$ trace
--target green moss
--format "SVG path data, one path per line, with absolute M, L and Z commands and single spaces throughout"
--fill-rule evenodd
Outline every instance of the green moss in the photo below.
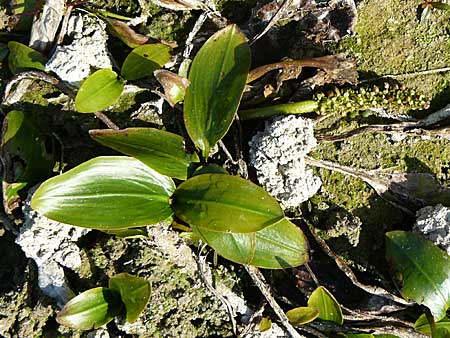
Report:
M 190 11 L 174 11 L 162 10 L 153 16 L 150 23 L 144 27 L 140 29 L 140 33 L 144 34 L 153 38 L 160 39 L 168 41 L 180 41 L 186 37 L 191 26 L 187 24 L 192 15 Z
M 360 71 L 366 73 L 369 78 L 375 75 L 400 74 L 447 67 L 450 65 L 450 38 L 448 33 L 450 13 L 445 11 L 433 11 L 429 20 L 426 24 L 420 24 L 417 15 L 418 2 L 414 0 L 397 0 L 387 1 L 365 0 L 358 7 L 358 22 L 356 26 L 356 36 L 344 39 L 337 47 L 337 51 L 343 51 L 355 57 Z M 438 74 L 408 78 L 406 84 L 421 91 L 429 98 L 435 98 L 444 89 L 448 87 L 450 80 L 450 73 Z

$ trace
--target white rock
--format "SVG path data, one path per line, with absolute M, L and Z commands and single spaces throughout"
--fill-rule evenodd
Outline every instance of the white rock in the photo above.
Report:
M 110 336 L 108 330 L 104 328 L 101 328 L 94 331 L 88 333 L 86 337 L 89 338 L 110 338 Z
M 80 267 L 81 263 L 80 251 L 76 243 L 76 241 L 91 230 L 71 226 L 48 219 L 32 209 L 30 205 L 31 196 L 34 191 L 32 190 L 24 205 L 23 210 L 25 221 L 16 240 L 16 242 L 22 249 L 27 257 L 35 261 L 38 268 L 38 284 L 45 294 L 55 299 L 59 305 L 65 304 L 69 299 L 73 297 L 73 293 L 68 286 L 65 279 L 63 267 L 69 268 L 75 270 Z
M 73 86 L 78 87 L 85 78 L 89 76 L 92 68 L 102 69 L 107 68 L 111 69 L 112 65 L 106 43 L 108 37 L 105 29 L 106 25 L 104 22 L 94 17 L 88 16 L 75 15 L 70 18 L 68 27 L 68 35 L 73 38 L 73 42 L 69 45 L 62 45 L 58 46 L 46 65 L 45 70 L 54 72 L 64 81 Z
M 421 233 L 427 238 L 446 251 L 450 256 L 450 208 L 439 205 L 433 206 L 428 206 L 421 209 L 417 212 L 417 219 L 413 229 Z
M 257 176 L 258 180 L 272 196 L 278 199 L 285 208 L 296 207 L 301 203 L 305 201 L 315 194 L 321 188 L 321 182 L 320 178 L 314 175 L 311 169 L 307 168 L 304 159 L 305 155 L 318 144 L 313 134 L 313 125 L 311 121 L 294 115 L 290 115 L 275 118 L 266 122 L 265 130 L 256 134 L 249 143 L 250 147 L 250 163 L 257 171 Z

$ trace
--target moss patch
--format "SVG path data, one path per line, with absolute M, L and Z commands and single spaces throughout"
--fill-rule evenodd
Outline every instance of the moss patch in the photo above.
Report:
M 445 11 L 433 11 L 427 23 L 421 25 L 417 16 L 418 2 L 414 0 L 397 0 L 387 1 L 365 0 L 358 7 L 359 18 L 356 27 L 356 36 L 347 38 L 339 43 L 336 50 L 346 52 L 356 58 L 361 72 L 367 73 L 365 77 L 371 77 L 375 75 L 400 74 L 434 69 L 450 66 L 450 37 L 448 33 L 450 13 Z M 408 78 L 406 82 L 408 86 L 418 89 L 430 98 L 436 98 L 441 91 L 448 87 L 450 82 L 450 73 L 438 74 Z

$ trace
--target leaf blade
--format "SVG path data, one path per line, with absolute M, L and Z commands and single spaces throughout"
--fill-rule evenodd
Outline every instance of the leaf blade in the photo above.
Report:
M 250 50 L 246 38 L 239 30 L 236 25 L 230 25 L 216 33 L 204 44 L 194 59 L 189 74 L 188 78 L 191 83 L 186 91 L 184 109 L 184 118 L 187 131 L 196 146 L 201 150 L 204 157 L 208 156 L 210 148 L 216 144 L 227 132 L 233 120 L 239 104 L 247 78 L 250 65 Z
M 337 301 L 331 293 L 324 287 L 320 286 L 312 293 L 308 301 L 308 307 L 315 308 L 320 312 L 318 318 L 325 320 L 331 321 L 341 325 L 343 324 L 344 320 L 341 307 Z
M 207 230 L 223 232 L 250 233 L 260 230 L 281 220 L 285 216 L 277 201 L 262 188 L 246 180 L 226 174 L 203 174 L 188 179 L 177 188 L 172 198 L 172 206 L 177 216 L 185 222 Z M 247 196 L 252 196 L 251 200 Z
M 133 156 L 145 164 L 164 175 L 185 180 L 190 172 L 192 165 L 199 162 L 199 157 L 195 154 L 188 154 L 184 146 L 184 139 L 178 135 L 164 131 L 152 128 L 128 128 L 121 130 L 110 130 L 106 129 L 100 130 L 91 130 L 89 133 L 94 140 L 126 155 Z
M 150 283 L 146 279 L 134 276 L 127 273 L 120 273 L 110 278 L 109 283 L 109 288 L 119 292 L 126 311 L 126 321 L 131 323 L 136 320 L 145 308 L 150 299 L 151 289 Z
M 111 156 L 94 158 L 63 174 L 52 178 L 41 185 L 35 193 L 32 199 L 32 208 L 49 218 L 68 224 L 102 230 L 115 230 L 152 224 L 163 220 L 173 214 L 169 204 L 169 198 L 175 188 L 173 181 L 169 178 L 160 174 L 137 160 L 129 157 Z
M 169 46 L 162 44 L 146 44 L 135 48 L 126 58 L 121 69 L 121 73 L 124 78 L 128 80 L 134 80 L 150 76 L 152 76 L 154 71 L 160 68 L 169 61 L 171 48 Z
M 253 265 L 261 268 L 276 269 L 290 268 L 304 264 L 309 260 L 308 247 L 306 239 L 300 229 L 286 219 L 285 219 L 269 227 L 263 229 L 255 233 L 227 233 L 210 231 L 190 225 L 203 239 L 210 246 L 220 255 L 236 263 Z
M 107 288 L 99 287 L 84 292 L 69 301 L 58 314 L 56 319 L 58 323 L 76 329 L 86 330 L 95 329 L 110 322 L 121 310 L 123 305 L 117 292 Z
M 103 110 L 113 104 L 119 99 L 124 87 L 124 81 L 118 77 L 116 73 L 110 69 L 100 69 L 84 80 L 75 98 L 75 106 L 77 111 L 81 113 L 91 113 Z
M 394 276 L 394 281 L 402 296 L 406 299 L 410 299 L 429 308 L 435 320 L 438 321 L 444 318 L 446 311 L 450 305 L 450 256 L 433 244 L 416 234 L 402 231 L 393 231 L 387 233 L 386 248 L 386 257 Z M 428 264 L 429 260 L 433 262 L 433 265 Z

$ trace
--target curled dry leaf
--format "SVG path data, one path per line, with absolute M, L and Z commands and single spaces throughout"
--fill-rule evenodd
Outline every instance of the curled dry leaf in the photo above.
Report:
M 164 93 L 169 104 L 173 107 L 179 102 L 184 99 L 185 92 L 190 83 L 188 79 L 180 76 L 174 73 L 167 70 L 154 70 L 154 75 L 160 83 L 164 89 Z

